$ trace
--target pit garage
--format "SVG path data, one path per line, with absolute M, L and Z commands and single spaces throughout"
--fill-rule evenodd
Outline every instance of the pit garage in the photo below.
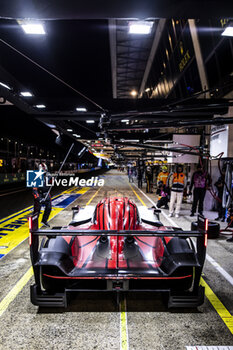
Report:
M 2 0 L 0 11 L 0 107 L 1 115 L 0 148 L 0 349 L 57 350 L 105 349 L 124 350 L 233 350 L 233 345 L 233 116 L 233 5 L 227 1 L 124 1 L 66 2 L 24 0 L 19 2 Z

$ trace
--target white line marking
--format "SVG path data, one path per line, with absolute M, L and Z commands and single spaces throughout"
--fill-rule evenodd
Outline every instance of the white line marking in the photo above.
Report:
M 229 283 L 233 286 L 233 277 L 220 266 L 212 257 L 207 254 L 206 253 L 206 258 L 216 269 L 218 271 L 222 274 Z
M 162 215 L 173 225 L 171 226 L 178 227 L 178 225 L 166 214 L 161 210 Z M 134 184 L 133 185 L 149 200 L 155 207 L 157 207 L 155 202 L 148 197 L 145 193 Z
M 233 346 L 186 346 L 186 350 L 233 350 Z

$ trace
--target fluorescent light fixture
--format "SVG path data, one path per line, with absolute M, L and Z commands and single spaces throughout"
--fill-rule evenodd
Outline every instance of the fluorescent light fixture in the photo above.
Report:
M 95 123 L 95 121 L 93 120 L 86 120 L 86 123 Z
M 78 154 L 79 157 L 88 149 L 84 146 L 80 151 Z
M 78 138 L 80 138 L 82 136 L 75 134 L 72 135 Z
M 130 140 L 125 140 L 125 142 L 139 142 L 139 139 L 128 139 Z
M 57 127 L 53 124 L 45 123 L 44 124 L 51 128 L 55 128 Z
M 45 35 L 46 33 L 44 27 L 42 23 L 30 22 L 30 21 L 28 22 L 24 22 L 20 23 L 21 26 L 26 34 L 41 35 Z
M 4 87 L 9 90 L 11 90 L 11 88 L 7 85 L 1 82 L 0 81 L 0 85 Z
M 228 36 L 233 37 L 233 26 L 227 26 L 229 27 L 225 28 L 224 32 L 220 35 L 224 36 Z
M 33 96 L 30 92 L 26 91 L 22 92 L 19 94 L 24 97 L 32 97 Z
M 129 24 L 129 33 L 132 34 L 139 34 L 146 35 L 150 34 L 153 26 L 154 21 L 130 21 Z
M 121 122 L 129 122 L 129 120 L 127 119 L 122 119 Z
M 81 112 L 87 112 L 87 109 L 84 107 L 78 107 L 77 106 L 76 111 Z
M 37 104 L 39 105 L 35 105 L 36 108 L 41 109 L 46 108 L 46 106 L 42 104 Z
M 68 132 L 73 132 L 73 129 L 67 129 Z

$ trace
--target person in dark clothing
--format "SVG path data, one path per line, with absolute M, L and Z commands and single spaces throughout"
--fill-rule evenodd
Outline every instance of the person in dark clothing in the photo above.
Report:
M 169 209 L 168 205 L 169 199 L 169 191 L 170 193 L 169 187 L 165 186 L 161 180 L 158 185 L 157 195 L 158 194 L 160 196 L 158 201 L 156 205 L 158 209 L 159 207 L 160 209 L 163 205 L 164 207 L 164 209 Z
M 193 187 L 194 187 L 193 196 L 193 202 L 190 216 L 194 216 L 196 212 L 197 206 L 198 204 L 198 213 L 203 216 L 203 204 L 206 192 L 206 189 L 209 183 L 209 179 L 206 171 L 205 173 L 200 163 L 197 167 L 197 169 L 193 174 L 190 187 L 189 189 L 189 193 L 191 193 Z
M 149 166 L 147 166 L 145 175 L 146 177 L 146 184 L 147 182 L 146 191 L 148 193 L 153 193 L 152 189 L 153 181 L 153 172 L 151 167 Z
M 220 220 L 221 218 L 223 223 L 225 220 L 225 208 L 222 207 L 222 201 L 224 185 L 225 175 L 226 169 L 224 168 L 222 168 L 222 173 L 220 177 L 219 177 L 217 181 L 214 185 L 217 187 L 218 193 L 218 200 L 217 204 L 218 216 L 215 220 Z
M 143 172 L 140 166 L 138 169 L 138 188 L 142 188 L 142 182 L 143 176 Z
M 133 182 L 131 183 L 135 182 L 133 180 L 133 171 L 132 167 L 129 167 L 128 170 L 128 176 L 129 182 Z
M 42 219 L 42 223 L 47 227 L 51 227 L 48 223 L 49 216 L 51 212 L 51 198 L 50 193 L 47 197 L 47 193 L 50 187 L 46 185 L 46 176 L 49 180 L 50 177 L 47 171 L 47 167 L 45 163 L 43 163 L 39 165 L 39 170 L 43 170 L 45 172 L 44 177 L 44 185 L 41 187 L 34 187 L 33 189 L 34 205 L 34 209 L 33 214 L 38 213 L 39 215 L 41 208 L 42 205 L 45 206 L 44 213 Z

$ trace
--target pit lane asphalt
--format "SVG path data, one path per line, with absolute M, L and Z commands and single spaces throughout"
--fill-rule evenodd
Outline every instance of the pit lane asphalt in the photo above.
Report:
M 152 293 L 130 294 L 126 297 L 127 315 L 127 326 L 126 330 L 128 337 L 127 343 L 122 343 L 121 334 L 124 325 L 120 321 L 120 314 L 112 294 L 98 293 L 81 293 L 71 300 L 67 310 L 39 309 L 30 303 L 29 287 L 33 282 L 32 278 L 12 302 L 0 318 L 0 349 L 21 349 L 26 350 L 59 349 L 89 349 L 127 349 L 185 350 L 185 345 L 233 345 L 233 337 L 229 330 L 210 303 L 206 298 L 204 304 L 197 309 L 168 311 L 164 305 L 161 296 Z M 0 261 L 0 276 L 1 280 L 0 293 L 0 301 L 4 300 L 7 294 L 30 267 L 30 263 L 28 243 L 25 241 Z M 127 196 L 133 199 L 138 205 L 143 205 L 129 186 L 127 176 L 112 170 L 105 175 L 105 185 L 94 198 L 90 205 L 94 205 L 105 196 Z M 206 261 L 203 276 L 213 291 L 222 302 L 231 314 L 233 314 L 232 286 L 226 280 L 210 263 Z M 233 275 L 232 267 L 233 245 L 226 242 L 223 237 L 213 241 L 209 240 L 207 251 L 229 274 Z M 51 225 L 66 225 L 71 219 L 71 207 L 77 204 L 84 206 L 96 192 L 99 188 L 92 188 L 51 220 Z M 172 220 L 184 229 L 190 229 L 191 220 L 188 216 L 190 212 L 188 205 L 183 205 L 182 218 Z M 148 207 L 152 207 L 150 201 L 133 186 L 134 189 Z M 161 215 L 161 221 L 166 225 L 170 225 L 169 221 Z M 156 196 L 152 194 L 148 196 L 154 200 Z

